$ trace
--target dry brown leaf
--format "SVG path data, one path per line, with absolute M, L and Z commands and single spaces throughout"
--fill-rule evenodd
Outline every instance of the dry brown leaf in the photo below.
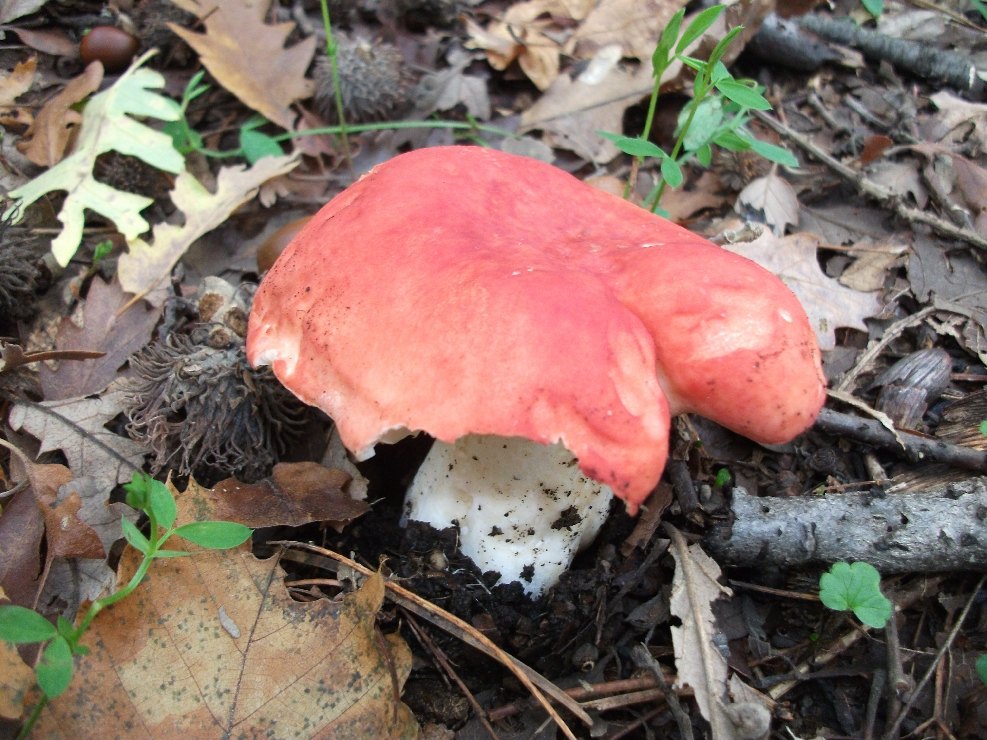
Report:
M 987 151 L 987 104 L 971 102 L 958 97 L 945 90 L 932 95 L 929 99 L 941 112 L 923 127 L 931 140 L 944 142 L 971 140 L 975 145 L 975 155 Z
M 98 89 L 103 79 L 103 69 L 101 63 L 93 62 L 87 66 L 81 75 L 69 81 L 61 91 L 45 103 L 37 115 L 31 128 L 17 143 L 18 150 L 34 163 L 44 167 L 50 167 L 62 161 L 72 136 L 83 117 L 71 107 L 83 100 Z
M 0 641 L 0 718 L 15 719 L 21 716 L 24 712 L 25 699 L 35 683 L 35 675 L 33 669 L 22 660 L 15 645 L 4 641 Z
M 107 283 L 97 277 L 91 284 L 84 303 L 82 326 L 77 326 L 70 318 L 64 318 L 58 332 L 56 346 L 59 350 L 91 350 L 105 353 L 101 358 L 81 361 L 60 361 L 55 371 L 43 363 L 40 367 L 40 380 L 45 399 L 51 401 L 90 395 L 102 391 L 117 377 L 118 369 L 127 361 L 128 357 L 146 344 L 160 315 L 160 310 L 149 310 L 144 305 L 135 305 L 123 310 L 129 298 L 116 281 Z
M 121 391 L 112 386 L 98 398 L 91 399 L 85 398 L 39 403 L 18 402 L 11 410 L 8 419 L 13 430 L 24 430 L 41 441 L 40 453 L 60 449 L 64 452 L 75 478 L 91 477 L 110 487 L 130 480 L 135 470 L 141 470 L 145 450 L 131 440 L 117 435 L 103 426 L 122 412 Z
M 7 23 L 18 18 L 28 15 L 38 10 L 45 4 L 46 0 L 3 0 L 0 3 L 0 23 Z
M 275 465 L 270 478 L 251 484 L 243 483 L 235 479 L 224 480 L 213 487 L 215 518 L 236 521 L 252 527 L 276 526 L 280 525 L 297 526 L 317 521 L 342 525 L 366 513 L 370 508 L 366 502 L 353 500 L 343 489 L 350 480 L 350 475 L 338 469 L 330 468 L 311 462 L 281 463 Z
M 816 235 L 804 231 L 782 238 L 777 237 L 765 230 L 761 236 L 752 241 L 724 245 L 724 248 L 753 260 L 779 277 L 795 294 L 802 304 L 816 333 L 821 349 L 826 350 L 835 348 L 835 328 L 848 327 L 866 331 L 867 327 L 863 320 L 880 312 L 880 302 L 877 294 L 859 292 L 845 287 L 822 272 L 815 253 L 823 241 Z
M 527 110 L 522 114 L 520 132 L 542 129 L 546 141 L 550 146 L 568 149 L 593 163 L 607 163 L 620 153 L 614 144 L 599 135 L 599 131 L 621 132 L 624 111 L 650 92 L 652 85 L 651 64 L 643 64 L 634 72 L 628 71 L 614 62 L 604 74 L 597 74 L 593 62 L 576 79 L 567 73 L 558 76 L 550 88 Z M 600 52 L 602 58 L 612 61 L 607 47 Z
M 721 574 L 719 567 L 697 544 L 686 548 L 684 539 L 675 532 L 672 541 L 671 553 L 676 561 L 670 604 L 671 612 L 681 620 L 681 626 L 671 628 L 672 639 L 678 676 L 675 688 L 691 686 L 695 693 L 695 700 L 703 716 L 710 722 L 713 739 L 727 740 L 733 736 L 730 732 L 731 724 L 724 711 L 727 693 L 728 663 L 712 640 L 718 631 L 712 609 L 712 603 L 722 595 L 729 596 L 733 593 L 717 581 Z
M 18 493 L 12 498 L 4 501 L 0 527 L 0 590 L 5 590 L 14 603 L 24 606 L 33 606 L 42 586 L 42 541 L 44 537 L 44 520 L 30 489 Z
M 313 35 L 286 49 L 284 44 L 295 27 L 294 23 L 269 24 L 264 22 L 270 5 L 268 0 L 175 0 L 175 4 L 202 19 L 206 33 L 195 33 L 172 23 L 167 25 L 197 52 L 203 65 L 220 83 L 243 103 L 285 129 L 293 129 L 296 116 L 289 108 L 295 101 L 311 97 L 315 84 L 304 76 L 314 54 L 316 40 Z
M 154 305 L 162 305 L 167 295 L 164 287 L 175 264 L 198 238 L 225 222 L 234 210 L 255 195 L 262 184 L 273 178 L 291 171 L 298 164 L 298 155 L 280 157 L 270 156 L 263 158 L 248 169 L 241 165 L 221 169 L 217 177 L 215 192 L 210 192 L 187 171 L 181 172 L 176 178 L 170 199 L 184 214 L 183 225 L 166 223 L 156 224 L 153 229 L 153 242 L 149 244 L 139 238 L 128 242 L 129 251 L 118 259 L 118 278 L 124 290 L 145 298 Z
M 767 175 L 753 180 L 739 193 L 735 207 L 736 212 L 743 214 L 749 211 L 763 216 L 765 222 L 777 236 L 783 236 L 787 225 L 797 225 L 799 217 L 799 203 L 795 191 L 788 182 L 773 172 Z
M 650 60 L 662 31 L 674 14 L 686 4 L 685 0 L 600 0 L 577 30 L 568 46 L 579 59 L 587 59 L 593 57 L 599 49 L 612 44 L 618 44 L 622 49 L 622 56 L 636 58 L 641 61 Z
M 35 56 L 30 59 L 16 63 L 14 70 L 0 78 L 0 125 L 8 127 L 15 127 L 30 126 L 33 121 L 33 117 L 29 109 L 17 106 L 15 102 L 17 97 L 27 92 L 33 83 L 37 66 L 37 60 Z
M 79 663 L 69 691 L 46 707 L 37 729 L 38 737 L 128 735 L 140 727 L 140 734 L 153 737 L 258 736 L 293 737 L 416 737 L 415 719 L 398 697 L 411 667 L 411 653 L 398 635 L 382 636 L 376 630 L 375 619 L 384 597 L 384 582 L 379 573 L 365 581 L 359 590 L 331 601 L 297 602 L 289 596 L 277 558 L 257 560 L 246 544 L 235 550 L 205 551 L 190 547 L 193 556 L 156 561 L 146 581 L 128 598 L 99 614 L 83 642 L 92 652 Z M 180 524 L 191 520 L 202 490 L 192 482 L 185 494 L 177 494 Z M 126 582 L 140 561 L 130 547 L 121 559 L 117 581 Z
M 60 56 L 69 59 L 77 59 L 79 55 L 79 42 L 70 38 L 66 31 L 56 28 L 45 28 L 37 29 L 8 27 L 3 29 L 16 33 L 22 43 L 32 49 L 55 56 Z
M 562 30 L 558 24 L 559 20 L 577 21 L 583 19 L 594 4 L 587 0 L 527 0 L 510 6 L 502 18 L 491 22 L 486 29 L 471 21 L 467 21 L 466 28 L 470 38 L 466 47 L 486 51 L 489 63 L 494 69 L 504 70 L 516 59 L 524 74 L 541 90 L 546 90 L 558 76 L 560 67 L 561 45 L 558 40 Z

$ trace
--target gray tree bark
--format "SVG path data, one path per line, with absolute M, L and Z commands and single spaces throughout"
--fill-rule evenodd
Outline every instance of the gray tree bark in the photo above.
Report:
M 834 494 L 823 496 L 784 498 L 753 497 L 742 488 L 733 489 L 730 520 L 714 526 L 705 538 L 704 545 L 720 563 L 739 566 L 768 565 L 788 567 L 810 564 L 828 564 L 839 560 L 867 561 L 883 573 L 928 572 L 959 570 L 987 570 L 987 478 L 975 478 L 920 492 L 903 494 Z

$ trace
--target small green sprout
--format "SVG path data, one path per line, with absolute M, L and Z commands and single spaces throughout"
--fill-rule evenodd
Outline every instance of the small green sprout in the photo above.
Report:
M 842 561 L 834 564 L 831 569 L 820 577 L 820 599 L 825 606 L 836 611 L 844 611 L 851 610 L 863 624 L 875 628 L 884 628 L 893 613 L 893 605 L 880 591 L 880 575 L 874 566 L 866 562 L 849 563 Z
M 987 436 L 987 420 L 985 420 L 981 422 L 979 426 L 979 430 L 981 434 Z
M 978 657 L 975 663 L 975 669 L 981 681 L 987 686 L 987 653 Z
M 634 173 L 645 158 L 659 159 L 661 177 L 658 184 L 648 196 L 647 207 L 654 212 L 660 212 L 660 202 L 666 185 L 676 189 L 683 181 L 682 165 L 694 160 L 704 167 L 710 167 L 714 145 L 729 151 L 751 151 L 771 161 L 797 168 L 798 162 L 787 149 L 757 139 L 746 127 L 750 110 L 771 110 L 771 105 L 754 81 L 734 78 L 721 61 L 731 43 L 744 29 L 739 26 L 731 29 L 717 44 L 705 61 L 686 55 L 685 50 L 709 29 L 726 8 L 716 5 L 700 12 L 680 34 L 686 10 L 681 9 L 672 17 L 662 33 L 652 57 L 654 82 L 643 132 L 636 138 L 608 132 L 598 132 L 625 153 L 635 158 Z M 677 139 L 670 154 L 649 140 L 664 72 L 676 59 L 695 71 L 692 98 L 682 110 L 675 133 Z M 630 178 L 625 188 L 625 197 L 630 194 Z
M 714 481 L 714 487 L 718 489 L 722 489 L 731 482 L 732 476 L 727 468 L 720 468 L 717 472 Z
M 884 4 L 883 0 L 861 0 L 861 4 L 868 13 L 876 19 L 882 15 L 884 8 Z
M 135 473 L 130 483 L 124 486 L 127 504 L 143 512 L 148 519 L 150 533 L 146 536 L 126 518 L 122 520 L 122 532 L 126 541 L 145 556 L 130 581 L 115 592 L 93 602 L 76 626 L 63 617 L 54 625 L 34 610 L 15 605 L 0 606 L 0 639 L 13 644 L 46 643 L 34 675 L 43 695 L 21 730 L 21 737 L 28 735 L 48 701 L 61 695 L 68 687 L 72 679 L 74 657 L 86 654 L 89 649 L 79 643 L 98 613 L 129 595 L 141 584 L 154 559 L 184 556 L 189 552 L 164 549 L 163 545 L 174 535 L 207 549 L 231 549 L 250 539 L 253 530 L 239 523 L 224 521 L 193 522 L 173 528 L 177 515 L 177 507 L 173 496 L 165 484 L 142 473 Z

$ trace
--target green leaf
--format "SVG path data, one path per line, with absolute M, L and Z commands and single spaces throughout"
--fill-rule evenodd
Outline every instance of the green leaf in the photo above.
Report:
M 722 101 L 716 96 L 708 96 L 700 101 L 683 140 L 683 147 L 688 152 L 693 152 L 710 142 L 723 123 L 723 116 Z M 691 107 L 687 105 L 679 115 L 679 129 L 687 123 Z
M 51 639 L 57 635 L 57 628 L 41 615 L 33 610 L 18 605 L 5 605 L 0 607 L 0 639 L 15 644 L 42 642 Z
M 658 146 L 652 142 L 638 137 L 629 137 L 605 131 L 598 131 L 599 135 L 615 144 L 623 153 L 633 156 L 663 158 L 667 156 L 665 152 Z
M 771 104 L 758 92 L 746 84 L 732 79 L 724 79 L 715 84 L 716 89 L 720 91 L 724 96 L 744 107 L 757 110 L 771 110 Z
M 157 558 L 169 558 L 182 557 L 191 555 L 191 552 L 184 551 L 165 549 L 160 549 L 155 552 L 154 557 Z
M 148 476 L 147 488 L 148 492 L 147 502 L 149 510 L 154 516 L 158 525 L 166 529 L 172 528 L 177 515 L 177 510 L 175 501 L 171 492 L 165 484 Z
M 150 477 L 143 473 L 139 472 L 135 472 L 132 477 L 131 481 L 123 485 L 126 496 L 125 500 L 128 506 L 138 510 L 145 511 L 148 505 L 149 487 L 149 483 Z
M 786 148 L 756 139 L 751 139 L 750 144 L 752 150 L 769 161 L 776 162 L 786 166 L 795 168 L 799 167 L 799 163 L 796 157 Z
M 140 552 L 147 555 L 150 549 L 150 542 L 131 521 L 125 518 L 121 522 L 123 534 L 128 543 Z
M 67 688 L 71 681 L 73 673 L 73 659 L 70 646 L 64 637 L 58 636 L 49 643 L 43 651 L 41 661 L 36 667 L 36 676 L 38 684 L 44 693 L 50 698 L 54 699 L 61 695 Z
M 838 611 L 852 610 L 859 620 L 866 625 L 876 628 L 883 628 L 893 613 L 893 604 L 880 592 L 880 574 L 871 564 L 864 562 L 849 563 L 841 561 L 833 565 L 829 571 L 820 577 L 820 601 L 829 608 Z
M 728 484 L 733 479 L 728 469 L 724 468 L 720 468 L 717 472 L 714 482 L 714 487 L 718 488 L 722 488 Z
M 733 79 L 732 75 L 722 63 L 718 61 L 713 65 L 713 69 L 710 76 L 711 82 L 715 84 L 717 82 L 728 79 Z
M 882 15 L 884 7 L 883 0 L 861 0 L 862 5 L 874 18 L 878 18 Z
M 713 143 L 729 151 L 746 151 L 752 149 L 752 141 L 740 135 L 733 131 L 727 130 L 719 133 L 713 138 Z
M 985 420 L 981 422 L 979 426 L 979 430 L 981 434 L 987 436 L 987 420 Z
M 669 21 L 662 33 L 652 57 L 653 75 L 656 79 L 660 79 L 669 63 L 669 54 L 677 39 L 679 31 L 685 12 L 682 7 Z
M 250 129 L 241 129 L 240 136 L 240 146 L 244 156 L 251 165 L 266 156 L 282 156 L 284 153 L 279 143 L 269 135 Z
M 670 187 L 675 188 L 679 187 L 682 183 L 684 178 L 680 167 L 677 162 L 670 157 L 667 157 L 662 160 L 661 167 L 662 178 L 667 182 Z
M 730 44 L 743 30 L 743 26 L 738 26 L 730 29 L 718 43 L 710 54 L 707 60 L 707 64 L 715 68 L 722 58 Z
M 147 54 L 138 60 L 109 88 L 94 95 L 84 107 L 76 141 L 71 154 L 32 180 L 9 193 L 13 203 L 4 216 L 16 213 L 18 221 L 29 205 L 52 191 L 65 191 L 66 195 L 58 218 L 64 227 L 51 244 L 52 254 L 61 266 L 67 265 L 79 247 L 85 222 L 85 211 L 90 210 L 112 221 L 119 232 L 129 240 L 148 230 L 149 224 L 139 213 L 154 201 L 150 198 L 119 190 L 94 179 L 93 170 L 97 158 L 107 152 L 114 151 L 135 157 L 160 170 L 176 174 L 184 169 L 184 158 L 174 147 L 170 136 L 140 123 L 135 117 L 148 117 L 172 122 L 181 118 L 181 110 L 176 102 L 152 91 L 164 87 L 164 77 L 157 72 L 139 67 L 148 59 Z
M 975 667 L 980 680 L 987 686 L 987 653 L 978 657 L 975 663 Z
M 699 12 L 688 26 L 679 41 L 675 50 L 677 54 L 682 52 L 709 29 L 725 9 L 723 5 L 716 5 Z
M 227 549 L 236 547 L 248 540 L 252 534 L 252 529 L 241 524 L 225 521 L 204 521 L 186 524 L 176 529 L 175 534 L 180 537 L 194 544 L 211 549 Z
M 695 151 L 695 156 L 698 162 L 704 167 L 710 167 L 712 160 L 712 149 L 709 144 L 705 144 Z

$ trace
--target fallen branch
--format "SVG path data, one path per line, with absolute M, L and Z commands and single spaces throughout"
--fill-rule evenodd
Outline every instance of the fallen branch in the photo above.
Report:
M 824 407 L 815 423 L 815 428 L 836 436 L 845 437 L 880 448 L 897 452 L 913 462 L 926 464 L 931 463 L 943 463 L 978 473 L 987 473 L 987 451 L 954 444 L 938 439 L 902 430 L 893 433 L 879 422 L 845 414 Z
M 730 520 L 713 526 L 702 544 L 722 564 L 763 567 L 768 566 L 790 567 L 841 561 L 867 561 L 883 573 L 943 572 L 953 570 L 987 570 L 987 539 L 984 534 L 983 512 L 987 510 L 987 478 L 976 478 L 917 493 L 877 495 L 861 493 L 789 498 L 753 497 L 740 487 L 733 490 Z

